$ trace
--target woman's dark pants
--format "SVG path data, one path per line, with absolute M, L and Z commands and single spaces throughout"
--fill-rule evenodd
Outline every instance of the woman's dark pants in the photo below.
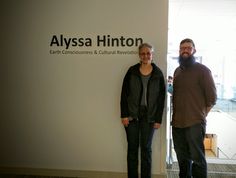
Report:
M 138 178 L 138 162 L 139 144 L 141 148 L 141 177 L 144 178 L 151 178 L 152 149 L 151 149 L 153 134 L 154 132 L 153 123 L 149 123 L 146 116 L 146 112 L 145 110 L 140 112 L 140 116 L 138 120 L 136 119 L 132 120 L 126 128 L 126 132 L 128 145 L 127 162 L 128 170 L 128 178 Z

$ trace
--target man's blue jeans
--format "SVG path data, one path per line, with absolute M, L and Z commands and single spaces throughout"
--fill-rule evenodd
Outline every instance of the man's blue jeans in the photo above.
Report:
M 138 160 L 139 144 L 141 147 L 141 177 L 144 178 L 151 178 L 151 173 L 152 153 L 152 147 L 151 149 L 153 134 L 154 132 L 153 123 L 148 123 L 147 118 L 143 115 L 138 119 L 140 120 L 132 120 L 126 128 L 126 132 L 128 145 L 127 162 L 128 170 L 128 177 L 131 178 L 138 178 Z
M 206 178 L 207 176 L 207 165 L 205 157 L 205 153 L 204 142 L 206 123 L 200 123 L 202 124 L 197 124 L 190 127 L 184 128 L 177 128 L 173 127 L 172 130 L 173 139 L 174 143 L 174 148 L 177 155 L 178 162 L 180 171 L 179 173 L 179 177 L 182 178 L 189 178 L 193 175 L 193 178 Z

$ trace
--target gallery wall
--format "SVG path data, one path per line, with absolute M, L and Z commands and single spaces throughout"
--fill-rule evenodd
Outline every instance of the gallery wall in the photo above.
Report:
M 122 81 L 128 68 L 139 61 L 137 53 L 137 46 L 141 41 L 151 43 L 155 49 L 154 61 L 166 75 L 167 33 L 167 20 L 168 2 L 164 0 L 130 1 L 122 0 L 118 1 L 104 0 L 95 1 L 87 0 L 68 1 L 58 0 L 46 1 L 32 0 L 2 0 L 1 5 L 1 39 L 2 43 L 1 52 L 0 76 L 1 82 L 1 106 L 0 137 L 1 141 L 0 162 L 0 167 L 22 167 L 56 169 L 126 172 L 126 150 L 127 146 L 125 132 L 120 120 L 120 110 L 119 106 Z M 162 128 L 156 131 L 153 140 L 153 174 L 161 174 L 165 172 L 166 134 L 164 114 Z

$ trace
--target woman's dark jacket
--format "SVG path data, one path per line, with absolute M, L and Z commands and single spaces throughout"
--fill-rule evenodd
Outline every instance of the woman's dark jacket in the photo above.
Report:
M 121 109 L 121 118 L 130 117 L 136 119 L 138 118 L 140 105 L 143 89 L 140 70 L 139 71 L 140 65 L 139 63 L 135 65 L 130 67 L 125 76 L 123 82 L 120 105 Z M 165 97 L 165 83 L 162 71 L 154 64 L 152 63 L 153 68 L 150 79 L 149 78 L 147 89 L 147 115 L 148 121 L 154 123 L 152 122 L 161 123 L 162 121 L 162 116 L 164 107 Z

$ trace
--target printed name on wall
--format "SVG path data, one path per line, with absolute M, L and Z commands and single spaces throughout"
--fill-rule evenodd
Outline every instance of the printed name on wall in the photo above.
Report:
M 85 37 L 71 37 L 65 36 L 62 34 L 58 35 L 52 35 L 51 39 L 50 40 L 50 49 L 49 53 L 52 54 L 74 54 L 95 55 L 116 54 L 122 55 L 133 54 L 137 54 L 137 50 L 128 50 L 130 49 L 128 48 L 133 49 L 143 43 L 143 39 L 139 37 L 134 38 L 122 36 L 116 37 L 114 37 L 110 35 L 97 35 L 97 36 L 93 38 Z M 120 50 L 120 48 L 124 48 L 124 50 Z M 115 48 L 119 48 L 119 50 L 117 49 Z M 106 50 L 104 50 L 105 47 Z

